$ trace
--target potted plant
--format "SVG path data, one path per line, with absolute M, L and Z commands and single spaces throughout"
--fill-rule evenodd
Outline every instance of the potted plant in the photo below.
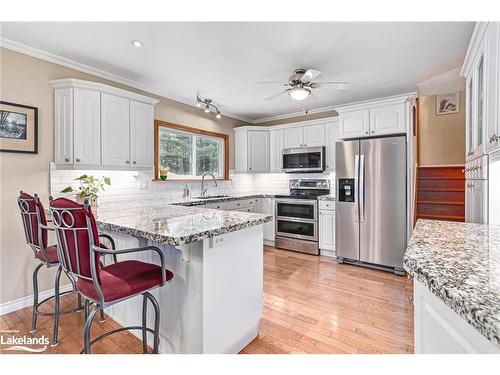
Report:
M 162 180 L 166 180 L 169 171 L 169 167 L 164 166 L 160 166 L 159 172 L 161 181 Z
M 104 191 L 105 185 L 111 186 L 111 179 L 108 177 L 102 177 L 100 180 L 90 175 L 84 174 L 74 179 L 80 182 L 80 185 L 75 195 L 76 201 L 79 203 L 83 204 L 86 199 L 88 199 L 91 205 L 92 211 L 95 212 L 97 211 L 97 200 L 99 191 Z M 60 192 L 65 193 L 74 192 L 73 188 L 69 186 Z

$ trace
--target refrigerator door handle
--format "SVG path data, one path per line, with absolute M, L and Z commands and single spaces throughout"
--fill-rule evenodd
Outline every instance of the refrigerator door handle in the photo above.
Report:
M 359 190 L 358 186 L 359 172 L 359 155 L 355 155 L 354 168 L 355 166 L 354 179 L 354 193 L 355 213 L 355 222 L 359 222 L 360 221 L 359 210 Z
M 364 221 L 364 204 L 365 206 L 364 197 L 364 173 L 365 173 L 364 169 L 365 161 L 365 154 L 360 156 L 359 177 L 358 197 L 359 201 L 359 221 L 362 222 Z

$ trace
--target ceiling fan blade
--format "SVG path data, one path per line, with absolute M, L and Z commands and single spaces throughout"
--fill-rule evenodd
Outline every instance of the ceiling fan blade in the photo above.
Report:
M 320 75 L 322 74 L 322 72 L 318 70 L 310 69 L 308 69 L 300 79 L 301 82 L 304 83 L 308 83 L 312 81 Z
M 280 84 L 286 86 L 290 84 L 288 82 L 284 82 L 268 81 L 260 81 L 256 83 L 259 84 Z
M 348 82 L 315 82 L 310 84 L 311 89 L 312 88 L 318 88 L 322 87 L 327 88 L 341 90 L 349 89 L 351 84 Z
M 280 92 L 269 97 L 264 100 L 268 101 L 274 99 L 289 91 L 290 91 L 290 89 L 286 89 L 286 90 Z

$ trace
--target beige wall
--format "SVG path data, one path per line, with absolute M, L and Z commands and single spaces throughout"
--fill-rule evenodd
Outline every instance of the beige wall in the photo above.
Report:
M 64 78 L 75 78 L 102 82 L 133 91 L 149 95 L 149 94 L 90 75 L 8 50 L 0 48 L 0 100 L 39 107 L 39 154 L 0 153 L 0 304 L 9 301 L 32 294 L 31 275 L 36 263 L 30 248 L 26 245 L 16 201 L 19 190 L 39 193 L 43 201 L 47 200 L 49 193 L 49 163 L 54 157 L 53 88 L 49 85 L 50 80 Z M 233 127 L 238 126 L 249 125 L 241 121 L 225 117 L 217 121 L 213 115 L 207 116 L 201 110 L 167 99 L 155 96 L 162 101 L 155 106 L 155 118 L 167 121 L 229 134 L 230 138 L 230 167 L 234 166 L 234 156 Z M 55 270 L 48 271 L 44 268 L 39 272 L 40 290 L 52 289 Z
M 325 118 L 338 116 L 338 113 L 333 110 L 331 111 L 323 112 L 304 115 L 288 118 L 276 120 L 269 121 L 256 124 L 256 125 L 261 126 L 269 126 L 286 124 L 305 121 Z
M 434 95 L 419 97 L 419 165 L 423 166 L 464 164 L 465 160 L 465 91 L 460 91 L 460 104 L 459 113 L 455 114 L 436 115 L 436 96 Z

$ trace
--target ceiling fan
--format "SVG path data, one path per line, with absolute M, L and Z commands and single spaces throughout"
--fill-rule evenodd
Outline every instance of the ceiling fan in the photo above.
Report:
M 272 100 L 283 94 L 288 92 L 291 98 L 298 101 L 303 100 L 310 96 L 314 97 L 312 90 L 321 87 L 327 87 L 332 89 L 343 90 L 350 88 L 350 82 L 313 82 L 321 73 L 321 71 L 312 69 L 305 69 L 302 68 L 294 70 L 287 83 L 281 82 L 271 82 L 267 81 L 259 82 L 261 84 L 280 84 L 288 87 L 284 90 L 265 99 L 268 100 Z

